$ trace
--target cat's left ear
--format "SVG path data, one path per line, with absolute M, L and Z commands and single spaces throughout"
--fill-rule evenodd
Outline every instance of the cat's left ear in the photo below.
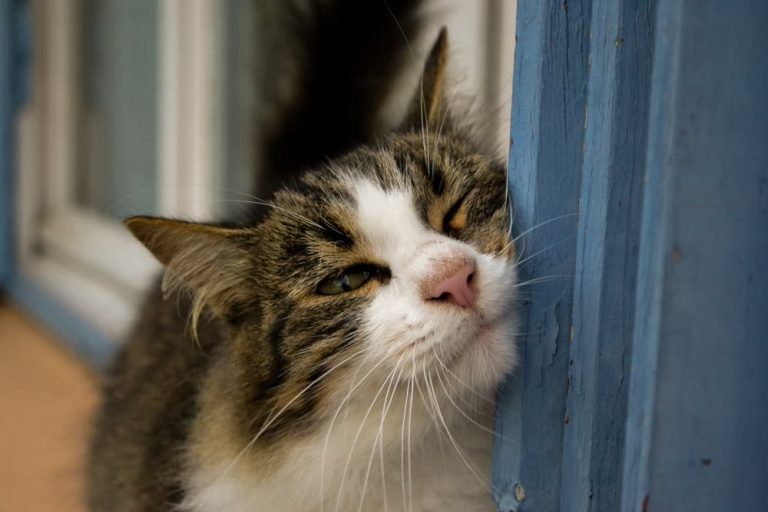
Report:
M 448 50 L 447 29 L 443 26 L 427 58 L 404 122 L 402 127 L 414 129 L 437 128 L 443 103 L 444 86 L 447 64 Z
M 163 288 L 166 294 L 179 289 L 189 290 L 194 298 L 192 326 L 194 331 L 197 320 L 205 305 L 221 316 L 225 316 L 232 306 L 246 299 L 245 294 L 247 287 L 242 284 L 243 276 L 249 275 L 248 270 L 251 263 L 249 253 L 243 245 L 244 230 L 154 217 L 139 216 L 127 219 L 124 223 L 132 233 L 166 268 L 163 280 Z

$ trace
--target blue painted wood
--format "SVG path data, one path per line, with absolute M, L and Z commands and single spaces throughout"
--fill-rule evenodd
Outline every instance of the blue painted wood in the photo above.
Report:
M 40 320 L 41 324 L 52 331 L 65 345 L 96 369 L 102 369 L 111 359 L 117 345 L 114 340 L 110 340 L 90 325 L 83 321 L 64 304 L 50 295 L 46 290 L 33 281 L 17 273 L 11 279 L 8 290 L 14 302 L 29 314 Z
M 621 474 L 634 311 L 635 285 L 649 97 L 649 89 L 653 48 L 654 2 L 647 0 L 593 0 L 592 11 L 586 130 L 580 198 L 573 316 L 574 334 L 570 349 L 570 367 L 562 468 L 561 510 L 616 512 L 620 504 Z
M 518 2 L 516 58 L 511 135 L 514 142 L 510 154 L 509 183 L 515 203 L 515 231 L 520 238 L 518 248 L 525 263 L 520 268 L 522 306 L 521 368 L 505 385 L 501 393 L 497 418 L 498 432 L 494 463 L 493 492 L 500 510 L 558 510 L 568 363 L 568 342 L 571 329 L 572 277 L 575 263 L 575 230 L 580 180 L 586 94 L 589 1 L 549 2 L 522 0 Z
M 14 215 L 15 211 L 14 178 L 14 156 L 15 143 L 14 132 L 16 115 L 28 92 L 31 45 L 31 36 L 28 4 L 19 0 L 0 0 L 0 290 L 7 288 L 15 270 L 14 251 Z
M 521 372 L 507 383 L 500 397 L 494 491 L 500 510 L 603 510 L 607 511 L 768 510 L 768 265 L 768 100 L 768 61 L 763 54 L 768 45 L 768 4 L 760 0 L 729 2 L 677 0 L 655 0 L 593 0 L 589 9 L 580 3 L 582 17 L 591 10 L 587 107 L 578 96 L 583 60 L 574 57 L 571 11 L 560 31 L 551 30 L 570 3 L 520 2 L 512 134 L 516 143 L 510 154 L 510 184 L 516 203 L 516 229 L 525 233 L 579 197 L 579 223 L 555 223 L 524 236 L 528 253 L 535 255 L 522 270 L 523 279 L 569 269 L 571 244 L 567 242 L 550 253 L 547 248 L 577 234 L 573 305 L 573 340 L 569 347 L 560 342 L 569 316 L 570 283 L 532 286 L 533 297 L 522 311 L 527 336 Z M 571 107 L 587 109 L 583 155 L 570 151 L 569 143 L 581 135 L 568 121 Z M 563 375 L 562 357 L 567 354 L 571 365 L 565 429 L 557 416 L 565 396 L 556 384 Z M 627 395 L 627 368 L 631 362 L 630 391 Z M 642 219 L 637 220 L 642 195 Z
M 38 319 L 83 358 L 96 367 L 102 367 L 109 359 L 115 344 L 81 320 L 36 283 L 26 278 L 16 265 L 14 259 L 14 145 L 13 134 L 16 114 L 28 90 L 28 73 L 31 56 L 30 51 L 31 36 L 29 24 L 29 7 L 26 2 L 15 0 L 0 0 L 0 289 L 8 293 L 16 303 Z
M 16 100 L 15 88 L 16 78 L 14 59 L 16 47 L 16 34 L 13 2 L 9 0 L 0 0 L 0 290 L 6 286 L 10 278 L 13 267 L 13 231 L 12 158 L 12 131 Z
M 742 0 L 734 2 L 659 0 L 658 25 L 651 106 L 649 144 L 640 254 L 638 304 L 635 329 L 622 504 L 622 511 L 709 510 L 768 511 L 768 333 L 768 101 L 768 59 L 764 58 L 768 42 L 768 3 L 761 0 Z

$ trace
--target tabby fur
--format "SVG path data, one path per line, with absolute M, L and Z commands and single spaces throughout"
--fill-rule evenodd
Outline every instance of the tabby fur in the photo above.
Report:
M 448 38 L 443 30 L 428 58 L 408 114 L 398 127 L 322 163 L 316 163 L 274 195 L 266 210 L 219 225 L 149 217 L 128 218 L 126 225 L 166 268 L 161 289 L 150 293 L 135 331 L 116 359 L 105 384 L 103 407 L 97 419 L 91 454 L 89 498 L 91 511 L 252 511 L 385 510 L 442 511 L 493 510 L 489 481 L 493 402 L 497 385 L 515 365 L 514 328 L 515 249 L 509 235 L 509 209 L 504 166 L 477 143 L 448 108 L 443 88 Z M 476 264 L 471 284 L 477 303 L 468 311 L 421 290 L 439 261 L 458 255 Z M 359 263 L 380 269 L 359 288 L 336 295 L 317 293 L 322 282 Z

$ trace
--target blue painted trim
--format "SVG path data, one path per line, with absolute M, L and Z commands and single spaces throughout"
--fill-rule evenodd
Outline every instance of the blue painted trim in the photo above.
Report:
M 574 335 L 570 349 L 571 358 L 563 454 L 561 503 L 559 510 L 578 512 L 616 512 L 620 503 L 626 409 L 633 326 L 637 260 L 651 71 L 653 48 L 654 2 L 646 0 L 594 0 L 592 8 L 587 120 L 580 199 L 574 302 Z
M 664 166 L 667 148 L 666 141 L 671 139 L 674 129 L 673 108 L 678 72 L 676 58 L 679 53 L 680 35 L 677 31 L 680 27 L 682 14 L 681 3 L 674 4 L 661 0 L 657 13 L 656 53 L 654 63 L 649 125 L 647 163 L 648 174 L 645 185 L 641 232 L 641 243 L 638 259 L 638 282 L 632 358 L 625 444 L 625 458 L 623 471 L 622 512 L 641 510 L 648 491 L 649 459 L 658 359 L 658 333 L 662 314 L 662 292 L 664 249 L 660 234 L 665 217 L 662 213 L 664 191 L 667 185 L 660 171 Z
M 497 422 L 498 435 L 495 449 L 493 491 L 500 510 L 557 510 L 560 500 L 560 482 L 572 297 L 571 278 L 575 271 L 576 249 L 575 229 L 577 218 L 586 97 L 588 32 L 590 17 L 590 1 L 548 2 L 521 0 L 518 4 L 516 58 L 512 115 L 509 183 L 515 203 L 515 233 L 522 234 L 518 248 L 525 263 L 520 270 L 521 281 L 545 278 L 519 287 L 520 294 L 529 297 L 520 309 L 523 335 L 519 341 L 522 352 L 521 369 L 505 385 L 500 395 Z
M 83 321 L 63 304 L 51 296 L 49 292 L 30 279 L 17 274 L 12 278 L 8 290 L 14 302 L 36 318 L 62 340 L 64 344 L 95 368 L 102 369 L 109 362 L 116 348 L 117 344 Z
M 13 0 L 0 0 L 0 289 L 5 288 L 10 280 L 14 267 L 13 222 L 14 203 L 12 171 L 14 142 L 12 136 L 18 97 L 16 85 L 19 71 L 16 60 L 17 50 L 17 22 L 15 6 Z
M 109 359 L 115 344 L 82 320 L 33 281 L 25 277 L 16 264 L 14 255 L 15 237 L 14 221 L 15 205 L 14 153 L 15 143 L 13 136 L 18 109 L 27 95 L 31 57 L 31 37 L 29 5 L 22 0 L 0 0 L 0 290 L 7 292 L 16 303 L 37 318 L 74 351 L 95 367 L 102 367 Z
M 768 510 L 768 474 L 766 470 L 768 410 L 768 265 L 768 101 L 768 61 L 763 53 L 768 45 L 768 4 L 761 0 L 731 2 L 659 0 L 657 37 L 640 257 L 638 298 L 632 368 L 622 506 L 624 512 L 646 510 Z

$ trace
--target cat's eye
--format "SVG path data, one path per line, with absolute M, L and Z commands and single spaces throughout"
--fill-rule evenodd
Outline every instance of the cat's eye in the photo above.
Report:
M 339 274 L 332 275 L 322 280 L 317 287 L 316 292 L 321 295 L 336 295 L 352 291 L 362 286 L 375 276 L 388 275 L 388 271 L 374 265 L 354 265 L 346 269 Z
M 452 205 L 446 213 L 443 219 L 442 228 L 443 233 L 455 233 L 462 230 L 466 223 L 466 212 L 459 212 L 469 194 L 468 190 Z

